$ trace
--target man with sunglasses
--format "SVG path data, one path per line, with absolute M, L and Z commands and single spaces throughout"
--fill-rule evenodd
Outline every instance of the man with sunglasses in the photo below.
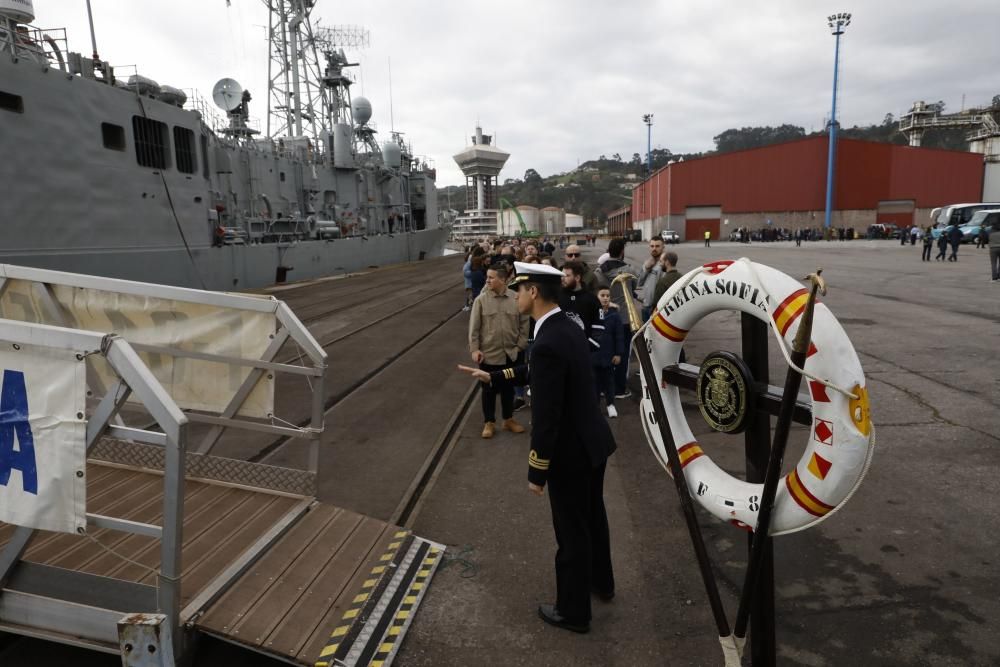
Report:
M 567 262 L 573 261 L 578 262 L 583 266 L 582 287 L 590 293 L 596 295 L 597 281 L 593 271 L 582 258 L 580 247 L 575 244 L 571 244 L 566 249 L 564 255 Z

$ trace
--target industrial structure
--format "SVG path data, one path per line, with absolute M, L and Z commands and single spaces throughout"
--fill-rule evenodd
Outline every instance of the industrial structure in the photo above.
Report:
M 609 216 L 609 229 L 617 228 L 630 214 L 632 229 L 641 230 L 643 239 L 667 229 L 676 231 L 682 240 L 699 239 L 709 230 L 713 238 L 726 237 L 738 227 L 758 228 L 770 225 L 791 229 L 823 228 L 828 137 L 823 135 L 762 147 L 673 163 L 661 168 L 634 188 L 631 209 Z M 983 194 L 984 162 L 982 153 L 932 149 L 849 139 L 838 139 L 831 227 L 852 228 L 860 233 L 876 222 L 892 222 L 898 225 L 927 224 L 931 208 L 962 201 L 980 201 Z
M 984 154 L 985 168 L 981 201 L 995 201 L 1000 198 L 1000 94 L 993 98 L 991 105 L 977 108 L 972 108 L 955 113 L 944 114 L 942 103 L 915 102 L 909 111 L 900 118 L 899 129 L 907 137 L 910 146 L 919 147 L 926 130 L 949 129 L 967 129 L 966 139 L 971 152 Z
M 461 239 L 468 239 L 492 235 L 498 231 L 500 220 L 498 213 L 499 207 L 498 176 L 510 155 L 492 145 L 492 136 L 482 134 L 482 128 L 477 124 L 475 134 L 472 138 L 472 144 L 453 157 L 466 176 L 466 188 L 467 198 L 464 213 L 456 219 L 453 229 L 453 237 Z
M 632 224 L 632 205 L 628 204 L 620 208 L 610 212 L 607 216 L 607 231 L 611 236 L 621 237 L 633 229 Z
M 505 209 L 500 212 L 496 229 L 496 233 L 503 236 L 514 236 L 520 229 L 520 222 L 524 223 L 524 231 L 546 236 L 559 235 L 578 231 L 584 228 L 583 216 L 575 213 L 568 213 L 562 207 L 551 206 L 540 209 L 529 205 L 519 205 L 512 209 Z

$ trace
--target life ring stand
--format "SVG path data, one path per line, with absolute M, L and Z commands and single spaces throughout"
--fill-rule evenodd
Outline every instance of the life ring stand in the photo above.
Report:
M 816 303 L 812 339 L 803 371 L 811 399 L 812 423 L 804 453 L 791 472 L 779 481 L 769 532 L 773 536 L 796 532 L 818 524 L 843 506 L 859 486 L 869 467 L 875 443 L 865 379 L 858 356 L 840 324 L 824 303 Z M 809 293 L 800 283 L 784 273 L 746 259 L 709 263 L 686 274 L 661 297 L 654 314 L 636 337 L 636 343 L 646 345 L 658 370 L 677 363 L 686 335 L 703 317 L 723 309 L 745 312 L 769 324 L 787 358 Z M 657 460 L 671 474 L 668 458 L 655 421 L 650 388 L 658 386 L 689 491 L 701 506 L 718 518 L 750 531 L 756 527 L 763 485 L 742 481 L 720 468 L 700 447 L 685 418 L 677 386 L 664 386 L 660 379 L 642 377 L 641 409 L 644 432 Z

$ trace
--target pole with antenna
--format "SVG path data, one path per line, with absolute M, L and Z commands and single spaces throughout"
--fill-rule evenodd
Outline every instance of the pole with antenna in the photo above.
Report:
M 92 9 L 90 0 L 87 0 L 86 4 L 89 24 L 92 46 L 92 56 L 94 61 L 96 62 L 100 60 L 97 48 Z
M 388 57 L 388 67 L 389 89 L 390 120 L 390 126 L 391 132 L 394 132 L 393 98 L 392 91 L 391 57 Z

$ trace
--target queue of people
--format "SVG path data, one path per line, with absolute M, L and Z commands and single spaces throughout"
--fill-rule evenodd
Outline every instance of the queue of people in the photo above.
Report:
M 466 277 L 485 266 L 485 285 L 470 303 L 469 350 L 474 365 L 458 367 L 482 383 L 483 438 L 492 439 L 496 431 L 496 397 L 501 399 L 501 429 L 517 434 L 526 431 L 513 417 L 517 387 L 530 387 L 531 427 L 527 485 L 531 493 L 542 497 L 548 490 L 553 526 L 558 547 L 555 557 L 556 600 L 538 606 L 538 615 L 545 623 L 580 634 L 590 630 L 592 596 L 609 603 L 616 597 L 607 515 L 603 499 L 603 481 L 608 457 L 616 450 L 615 439 L 599 407 L 603 396 L 607 418 L 617 418 L 615 398 L 628 398 L 627 380 L 630 338 L 626 302 L 629 294 L 641 297 L 644 318 L 650 315 L 659 297 L 679 278 L 677 253 L 664 251 L 663 239 L 656 237 L 649 242 L 649 256 L 639 270 L 625 261 L 625 239 L 614 239 L 593 268 L 584 260 L 577 244 L 566 247 L 560 264 L 546 248 L 526 249 L 534 244 L 484 243 L 470 250 L 465 269 Z M 615 280 L 625 272 L 637 278 Z

